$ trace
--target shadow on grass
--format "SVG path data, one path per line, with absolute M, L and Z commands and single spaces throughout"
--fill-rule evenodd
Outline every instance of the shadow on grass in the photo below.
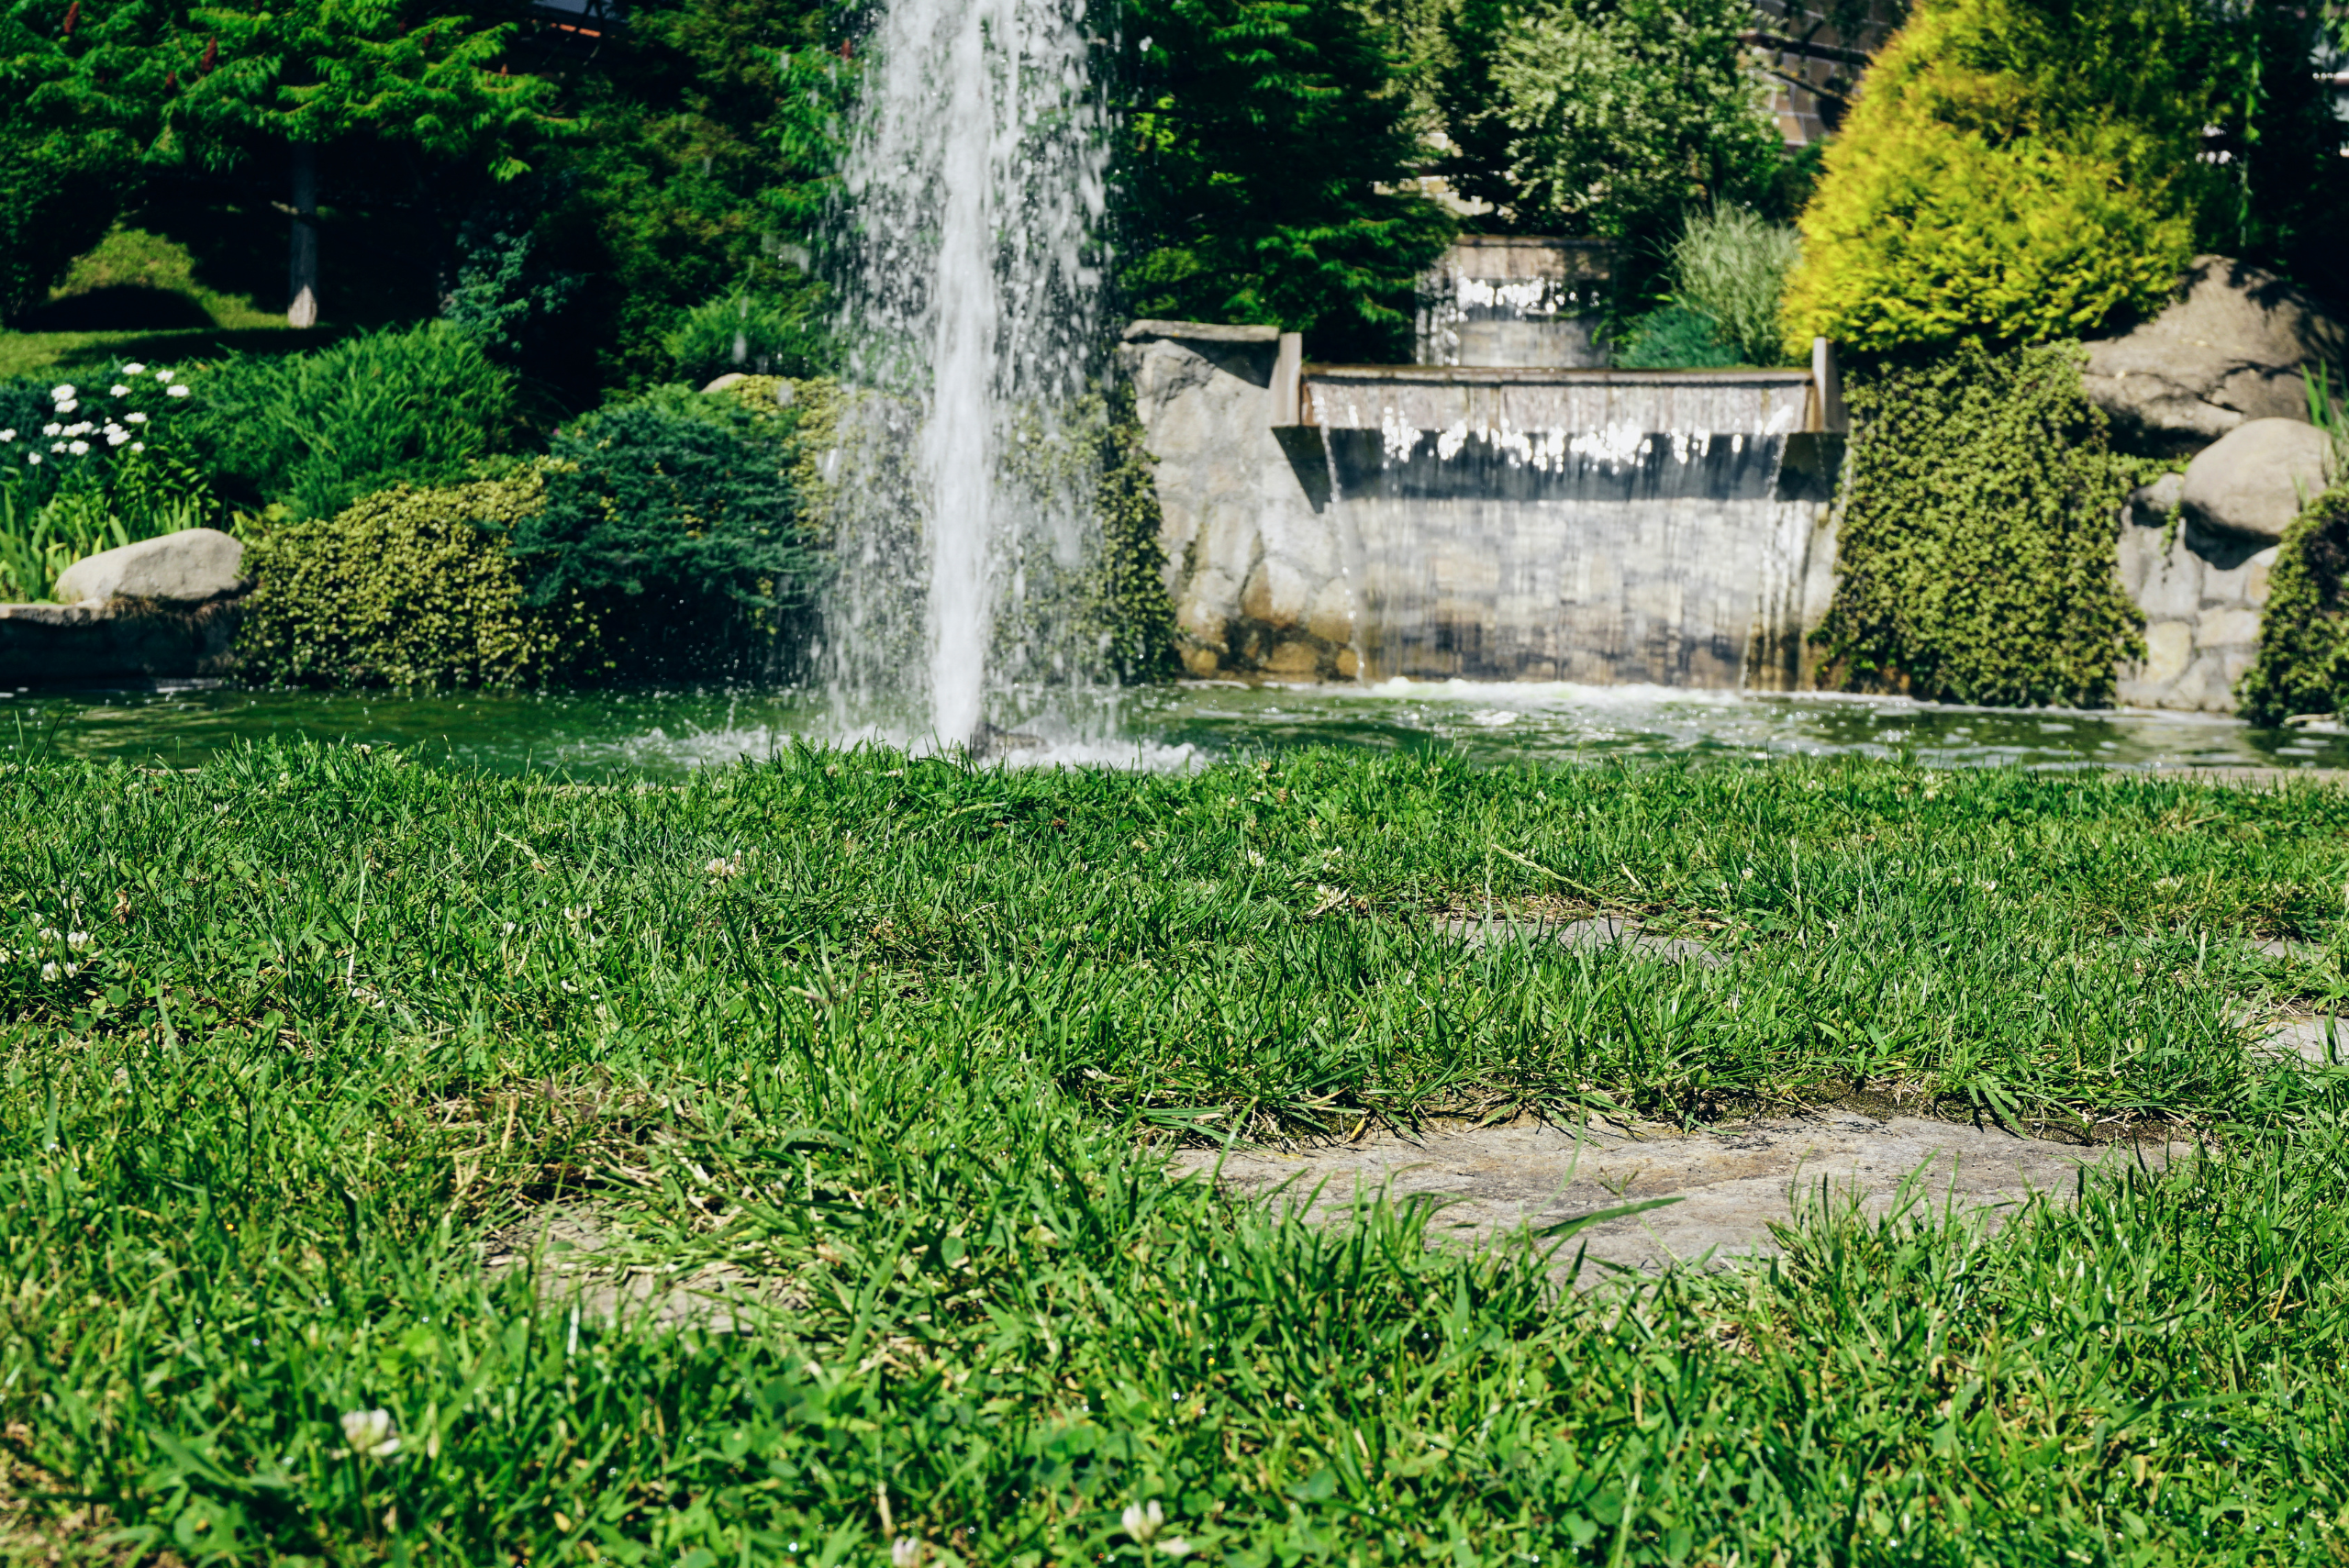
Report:
M 326 326 L 303 331 L 276 326 L 250 328 L 119 328 L 109 330 L 28 332 L 0 332 L 0 377 L 109 365 L 123 360 L 155 360 L 167 362 L 219 357 L 225 353 L 273 354 L 327 347 L 349 329 Z

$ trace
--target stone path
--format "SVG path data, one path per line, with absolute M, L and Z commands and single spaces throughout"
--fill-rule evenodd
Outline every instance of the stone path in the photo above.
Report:
M 602 1322 L 619 1317 L 662 1328 L 695 1326 L 720 1334 L 749 1327 L 763 1307 L 804 1305 L 787 1288 L 731 1263 L 707 1262 L 690 1268 L 629 1261 L 628 1237 L 587 1203 L 544 1208 L 496 1232 L 484 1242 L 484 1267 L 492 1279 L 536 1262 L 536 1295 L 549 1308 L 576 1307 L 583 1320 Z M 751 1308 L 748 1320 L 738 1321 L 737 1308 Z
M 1921 1208 L 1994 1212 L 2018 1203 L 2032 1189 L 2068 1195 L 2083 1167 L 2142 1162 L 2154 1170 L 2191 1151 L 2184 1142 L 2088 1147 L 2019 1137 L 2003 1131 L 1906 1117 L 1879 1119 L 1852 1111 L 1831 1109 L 1688 1132 L 1661 1126 L 1571 1128 L 1529 1122 L 1481 1129 L 1464 1124 L 1431 1129 L 1419 1140 L 1386 1132 L 1287 1154 L 1262 1149 L 1185 1151 L 1173 1162 L 1176 1171 L 1216 1177 L 1235 1195 L 1290 1195 L 1317 1218 L 1338 1218 L 1362 1192 L 1385 1191 L 1392 1200 L 1425 1195 L 1446 1205 L 1428 1228 L 1431 1240 L 1476 1245 L 1521 1226 L 1544 1227 L 1596 1211 L 1659 1196 L 1679 1202 L 1586 1229 L 1575 1240 L 1594 1258 L 1636 1270 L 1776 1252 L 1768 1226 L 1789 1219 L 1795 1197 L 1827 1190 L 1874 1216 L 1888 1212 L 1907 1187 Z
M 1454 915 L 1438 917 L 1440 929 L 1473 947 L 1508 941 L 1553 941 L 1572 949 L 1627 948 L 1640 954 L 1669 962 L 1693 962 L 1709 969 L 1724 963 L 1722 956 L 1692 939 L 1664 937 L 1645 932 L 1632 922 L 1610 917 L 1562 920 L 1495 914 L 1489 917 Z

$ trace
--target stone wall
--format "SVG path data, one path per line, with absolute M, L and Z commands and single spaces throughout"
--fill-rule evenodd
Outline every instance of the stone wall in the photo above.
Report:
M 1357 674 L 1353 595 L 1318 446 L 1272 426 L 1270 398 L 1279 335 L 1275 328 L 1141 321 L 1129 328 L 1121 355 L 1156 463 L 1164 549 L 1183 662 L 1194 675 L 1267 674 L 1294 679 L 1350 678 Z
M 2118 556 L 2122 584 L 2145 615 L 2146 656 L 2121 665 L 2115 696 L 2124 706 L 2217 713 L 2233 713 L 2235 684 L 2257 658 L 2261 611 L 2267 598 L 2269 573 L 2279 549 L 2273 542 L 2214 529 L 2178 506 L 2182 485 L 2176 477 L 2138 492 L 2122 512 Z
M 1824 612 L 1833 538 L 1825 516 L 1840 448 L 1801 432 L 1809 379 L 1800 372 L 1612 373 L 1531 368 L 1306 367 L 1287 399 L 1275 384 L 1281 343 L 1272 329 L 1141 321 L 1129 331 L 1123 355 L 1156 464 L 1170 582 L 1186 666 L 1196 675 L 1319 679 L 1453 676 L 1786 690 L 1807 676 L 1806 633 Z M 1305 422 L 1274 424 L 1292 406 Z

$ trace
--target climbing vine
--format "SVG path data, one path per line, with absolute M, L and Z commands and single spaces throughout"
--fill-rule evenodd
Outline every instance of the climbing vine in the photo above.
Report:
M 2116 661 L 2142 653 L 2142 617 L 2118 581 L 2115 512 L 2143 465 L 2111 453 L 2105 417 L 2083 394 L 2078 346 L 2061 342 L 1993 353 L 1976 343 L 1857 381 L 1851 398 L 1855 432 L 1841 523 L 1837 593 L 1815 639 L 1842 684 L 1859 690 L 1904 690 L 1921 698 L 2000 705 L 2101 706 L 2112 698 Z
M 2259 654 L 2237 692 L 2241 715 L 2254 724 L 2275 725 L 2299 715 L 2341 713 L 2349 704 L 2349 488 L 2324 492 L 2287 529 L 2271 573 L 2269 594 L 2262 617 Z

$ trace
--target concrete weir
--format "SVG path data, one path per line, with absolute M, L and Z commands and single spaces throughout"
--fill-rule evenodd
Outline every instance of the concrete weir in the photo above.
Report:
M 1297 338 L 1265 328 L 1145 321 L 1128 328 L 1124 351 L 1157 468 L 1170 576 L 1187 664 L 1194 673 L 1319 678 L 1452 677 L 1776 690 L 1803 684 L 1805 639 L 1831 594 L 1833 543 L 1828 509 L 1842 438 L 1826 428 L 1837 401 L 1814 373 L 1797 371 L 1640 372 L 1551 366 L 1348 366 L 1303 364 Z

